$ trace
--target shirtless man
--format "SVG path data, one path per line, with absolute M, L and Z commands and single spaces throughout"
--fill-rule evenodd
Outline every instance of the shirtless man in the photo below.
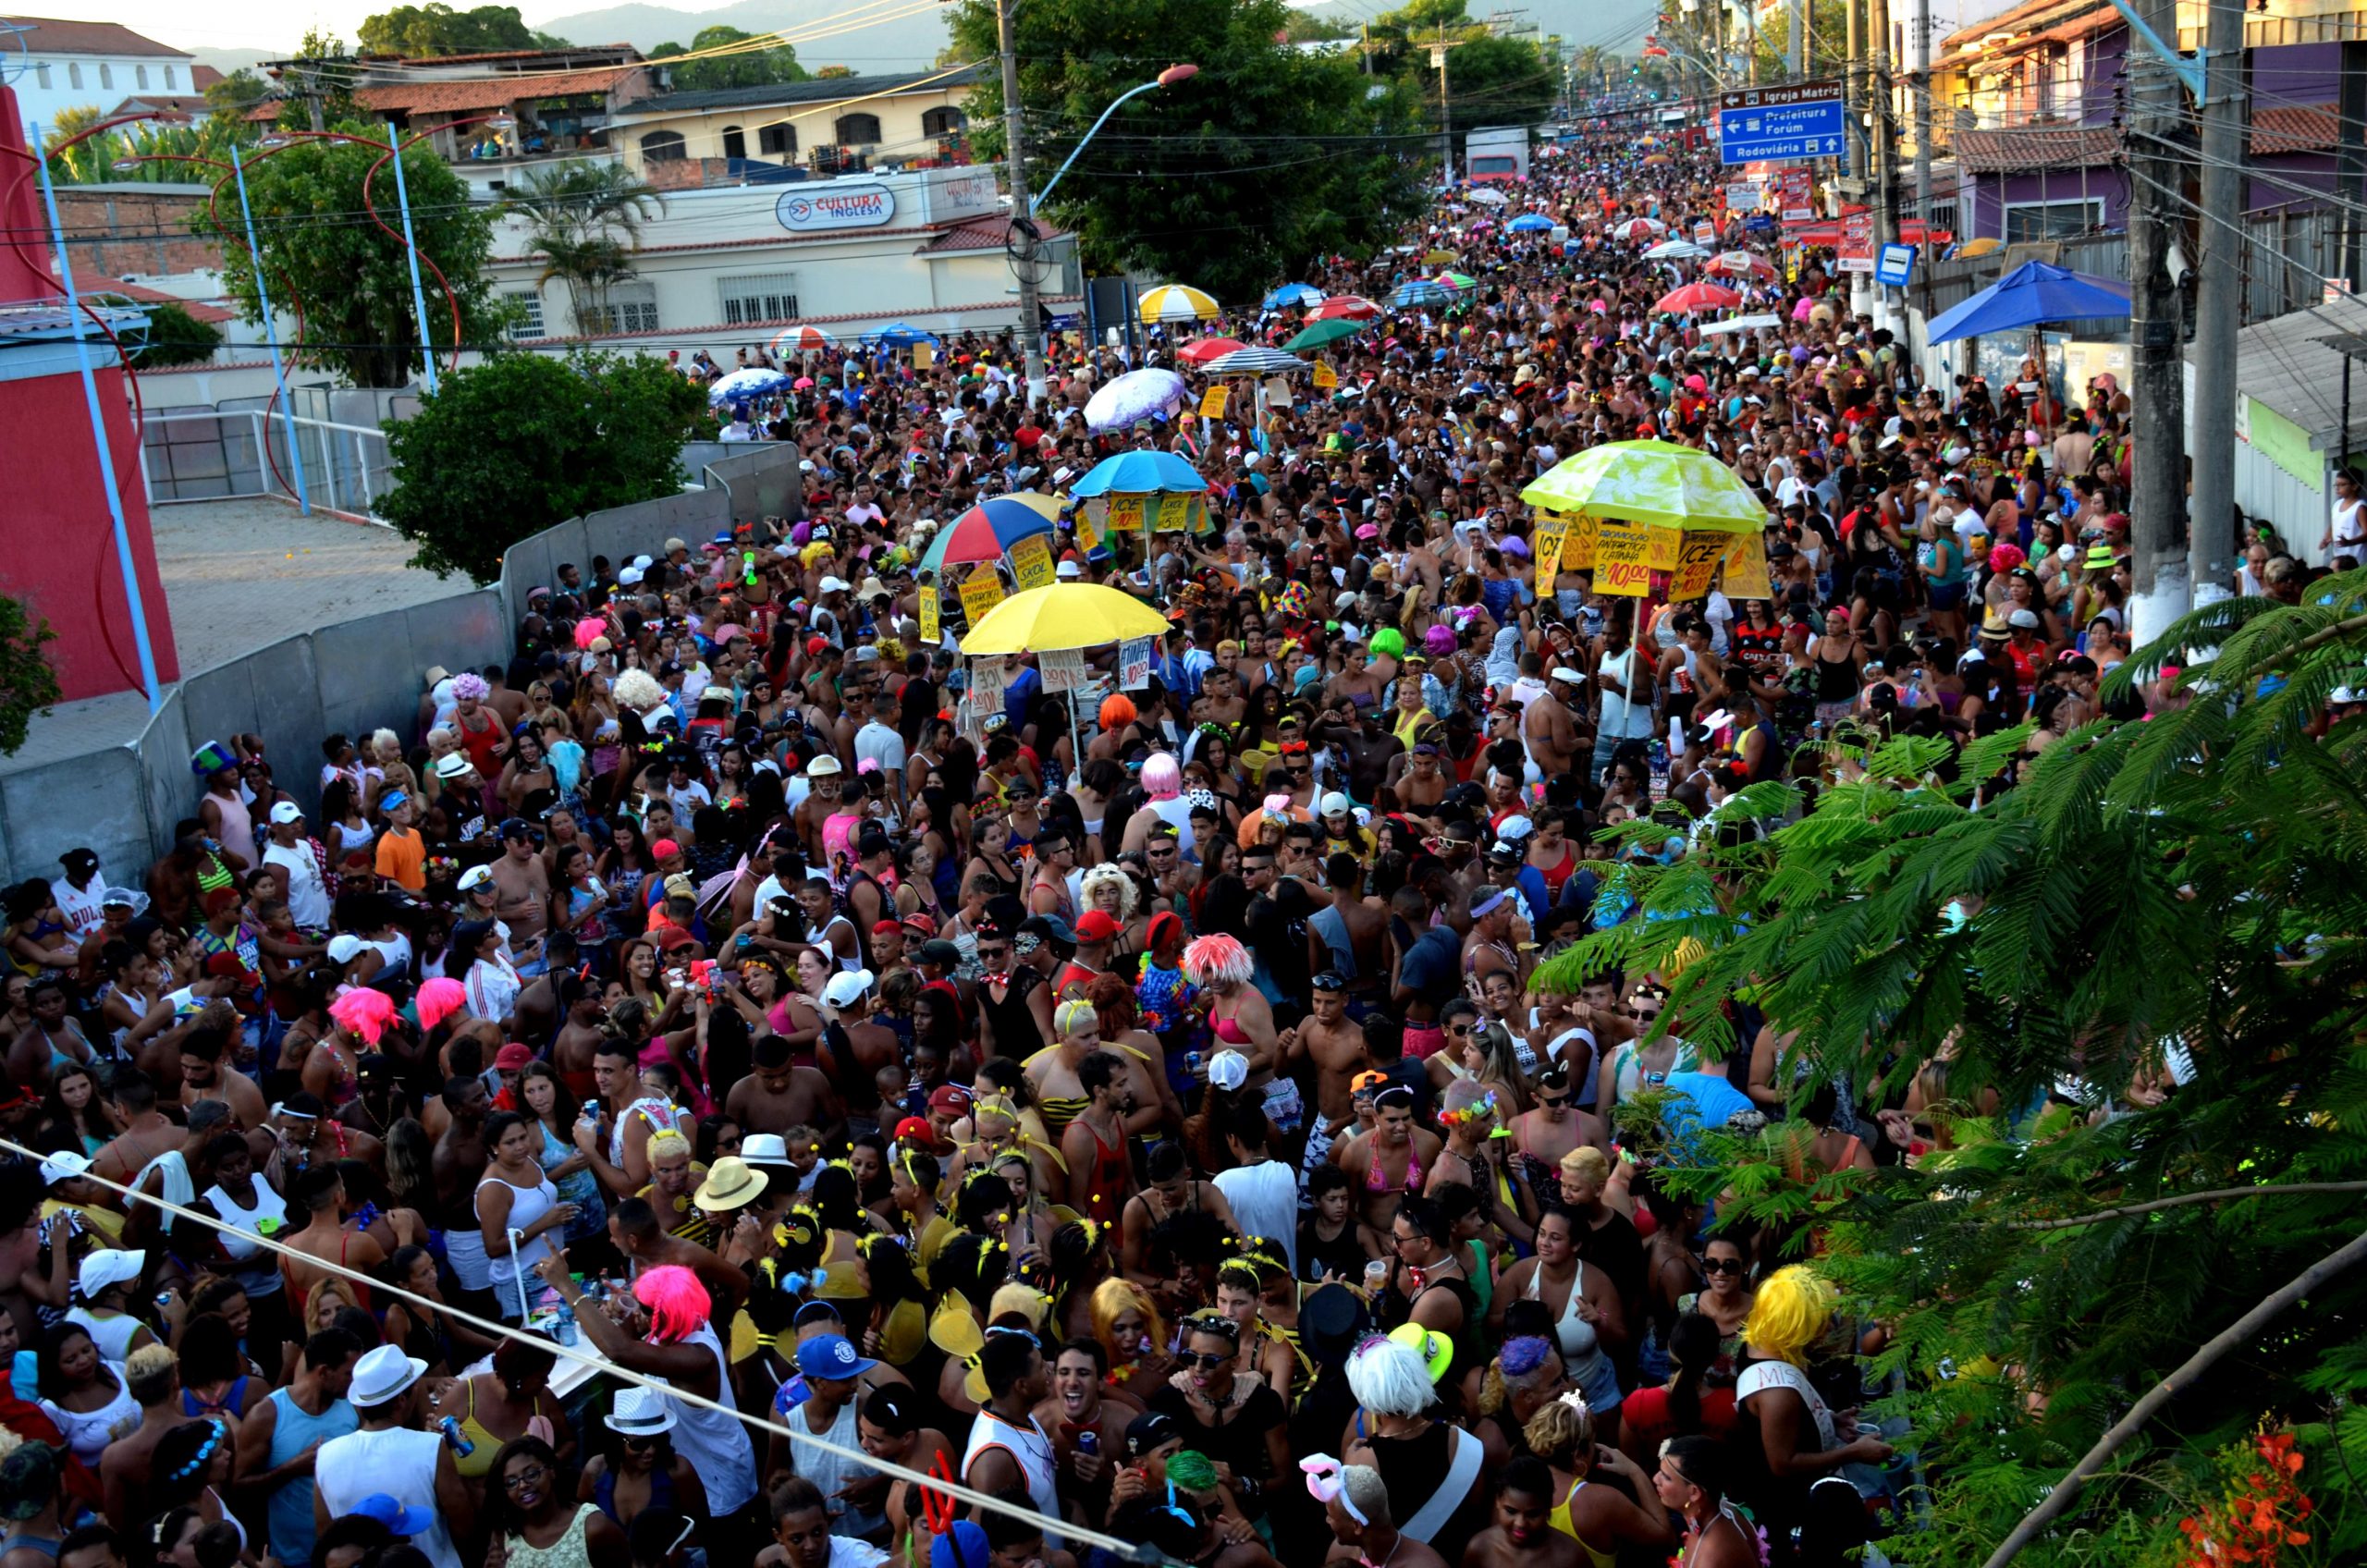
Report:
M 122 1369 L 125 1387 L 140 1406 L 140 1420 L 129 1431 L 111 1439 L 99 1463 L 105 1513 L 118 1530 L 128 1536 L 147 1516 L 149 1504 L 142 1495 L 153 1478 L 153 1460 L 156 1445 L 167 1432 L 185 1422 L 178 1362 L 172 1350 L 151 1343 L 132 1352 Z
M 607 1223 L 611 1241 L 636 1273 L 663 1265 L 679 1265 L 693 1270 L 721 1310 L 727 1312 L 746 1298 L 750 1279 L 744 1271 L 726 1266 L 715 1253 L 694 1242 L 667 1232 L 657 1205 L 666 1201 L 653 1193 L 623 1199 L 610 1212 Z
M 1281 1035 L 1286 1060 L 1307 1060 L 1314 1068 L 1318 1117 L 1308 1134 L 1303 1168 L 1309 1170 L 1330 1160 L 1334 1143 L 1355 1121 L 1351 1084 L 1356 1073 L 1373 1070 L 1362 1024 L 1347 1016 L 1348 982 L 1333 969 L 1319 966 L 1312 980 L 1309 1017 Z
M 1317 910 L 1308 921 L 1309 963 L 1315 973 L 1330 972 L 1344 981 L 1347 1001 L 1360 1016 L 1377 1005 L 1389 966 L 1387 937 L 1389 924 L 1386 913 L 1364 901 L 1365 866 L 1355 854 L 1343 851 L 1332 854 L 1324 864 L 1324 880 L 1330 895 L 1330 906 Z
M 310 1092 L 299 1090 L 274 1109 L 264 1126 L 274 1141 L 265 1159 L 276 1154 L 279 1161 L 277 1169 L 283 1179 L 292 1178 L 294 1171 L 347 1158 L 360 1159 L 383 1174 L 385 1169 L 383 1145 L 379 1139 L 326 1116 L 322 1103 Z
M 1602 1119 L 1574 1105 L 1574 1076 L 1566 1064 L 1555 1061 L 1531 1081 L 1536 1106 L 1511 1121 L 1513 1150 L 1524 1197 L 1534 1195 L 1541 1201 L 1558 1199 L 1558 1169 L 1563 1157 L 1582 1145 L 1593 1145 L 1609 1156 L 1610 1132 Z
M 1546 693 L 1529 701 L 1521 720 L 1521 733 L 1532 759 L 1543 778 L 1551 779 L 1571 772 L 1576 765 L 1579 739 L 1570 704 L 1586 684 L 1582 672 L 1558 664 L 1549 670 Z
M 447 1081 L 440 1098 L 450 1118 L 430 1154 L 435 1207 L 431 1222 L 445 1233 L 448 1256 L 463 1291 L 483 1294 L 490 1292 L 489 1263 L 484 1253 L 481 1223 L 474 1207 L 475 1191 L 485 1171 L 489 1153 L 484 1133 L 490 1101 L 483 1080 L 472 1076 L 455 1076 Z
M 1324 1501 L 1324 1516 L 1333 1538 L 1324 1562 L 1344 1565 L 1387 1562 L 1393 1568 L 1448 1568 L 1441 1557 L 1426 1543 L 1400 1534 L 1392 1513 L 1388 1488 L 1378 1469 L 1367 1465 L 1343 1466 L 1338 1476 L 1343 1493 Z
M 208 1099 L 227 1101 L 238 1127 L 244 1131 L 262 1127 L 269 1112 L 261 1092 L 251 1079 L 224 1068 L 237 1024 L 235 1012 L 228 1020 L 206 1021 L 182 1037 L 179 1048 L 181 1078 L 178 1101 L 185 1108 Z
M 154 1158 L 180 1147 L 187 1133 L 158 1108 L 155 1086 L 143 1073 L 119 1072 L 113 1076 L 111 1098 L 118 1121 L 126 1130 L 100 1149 L 92 1163 L 92 1173 L 116 1183 L 129 1184 Z M 125 1207 L 125 1199 L 109 1190 L 102 1201 L 119 1210 Z
M 793 1065 L 789 1043 L 775 1034 L 757 1039 L 753 1049 L 753 1072 L 731 1087 L 725 1105 L 725 1113 L 747 1133 L 784 1133 L 801 1123 L 830 1132 L 843 1123 L 843 1114 L 827 1078 L 816 1068 Z
M 880 1130 L 881 1103 L 877 1076 L 883 1068 L 902 1060 L 901 1046 L 891 1029 L 867 1021 L 875 1000 L 874 975 L 867 970 L 834 974 L 825 986 L 825 1000 L 836 1012 L 836 1028 L 826 1028 L 816 1048 L 816 1069 L 828 1082 L 846 1121 L 849 1134 L 858 1136 Z
M 340 1223 L 345 1193 L 342 1178 L 334 1163 L 310 1166 L 291 1182 L 288 1207 L 306 1218 L 302 1228 L 285 1237 L 286 1244 L 294 1251 L 366 1273 L 374 1271 L 388 1256 L 379 1243 L 366 1232 L 347 1231 Z M 291 1304 L 300 1306 L 321 1280 L 338 1277 L 328 1270 L 283 1256 L 279 1264 Z M 482 1159 L 475 1171 L 482 1174 Z
M 546 866 L 532 840 L 533 828 L 522 819 L 511 817 L 499 827 L 504 853 L 490 867 L 497 896 L 495 906 L 497 918 L 508 925 L 510 948 L 521 968 L 541 968 L 542 957 L 539 941 L 546 930 L 551 889 Z

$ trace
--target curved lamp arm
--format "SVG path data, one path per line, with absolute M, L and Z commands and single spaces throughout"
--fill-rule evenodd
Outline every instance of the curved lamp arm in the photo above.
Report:
M 1175 85 L 1192 79 L 1198 72 L 1196 65 L 1184 63 L 1169 67 L 1155 80 L 1127 92 L 1111 102 L 1042 190 L 1033 195 L 1027 215 L 1032 218 L 1085 148 L 1119 107 L 1133 98 L 1162 87 Z

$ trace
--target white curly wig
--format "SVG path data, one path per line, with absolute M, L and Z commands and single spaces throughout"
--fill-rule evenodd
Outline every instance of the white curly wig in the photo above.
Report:
M 1411 1348 L 1386 1338 L 1368 1341 L 1352 1354 L 1345 1371 L 1351 1392 L 1365 1410 L 1372 1414 L 1405 1417 L 1420 1415 L 1436 1401 L 1435 1390 L 1423 1361 Z
M 1080 885 L 1080 902 L 1083 908 L 1094 908 L 1097 892 L 1101 887 L 1114 884 L 1120 890 L 1119 919 L 1122 924 L 1133 920 L 1139 902 L 1139 891 L 1132 876 L 1122 868 L 1113 863 L 1105 862 L 1087 870 L 1083 876 Z
M 621 672 L 614 680 L 611 689 L 615 700 L 622 706 L 637 712 L 644 711 L 666 703 L 666 692 L 656 679 L 646 671 L 635 668 Z

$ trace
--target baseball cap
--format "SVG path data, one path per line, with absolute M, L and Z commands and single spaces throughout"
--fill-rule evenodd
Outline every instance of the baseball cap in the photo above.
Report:
M 80 1296 L 87 1302 L 113 1285 L 137 1280 L 144 1269 L 147 1254 L 144 1250 L 108 1249 L 93 1252 L 83 1260 L 78 1275 L 78 1286 Z
M 1320 815 L 1327 816 L 1342 816 L 1353 815 L 1354 803 L 1344 792 L 1334 790 L 1325 794 L 1320 801 Z
M 304 818 L 301 808 L 293 802 L 284 801 L 276 803 L 271 808 L 270 820 L 274 825 L 300 822 Z
M 682 852 L 680 844 L 671 839 L 660 839 L 651 845 L 650 849 L 653 858 L 662 859 L 670 856 L 678 856 Z
M 60 1152 L 52 1155 L 41 1161 L 40 1173 L 44 1185 L 54 1185 L 62 1181 L 80 1177 L 90 1170 L 91 1161 L 85 1157 L 68 1152 Z
M 800 1372 L 805 1377 L 841 1379 L 857 1378 L 877 1365 L 877 1361 L 860 1355 L 852 1342 L 843 1335 L 823 1334 L 807 1341 L 797 1348 L 796 1358 Z
M 497 1054 L 494 1065 L 497 1071 L 521 1071 L 535 1060 L 533 1049 L 525 1044 L 514 1041 L 503 1045 Z
M 1074 925 L 1074 936 L 1081 942 L 1100 942 L 1113 939 L 1122 930 L 1120 924 L 1106 912 L 1098 909 L 1091 909 L 1080 915 Z
M 1242 1053 L 1232 1049 L 1216 1052 L 1208 1064 L 1208 1081 L 1210 1086 L 1229 1091 L 1240 1089 L 1245 1082 L 1248 1074 L 1248 1059 Z
M 972 1099 L 970 1092 L 962 1085 L 948 1084 L 939 1086 L 930 1094 L 926 1102 L 928 1109 L 965 1115 L 971 1110 Z
M 866 969 L 835 974 L 826 983 L 824 999 L 834 1008 L 846 1008 L 867 995 L 873 986 L 875 976 Z
M 423 1534 L 436 1523 L 435 1516 L 431 1511 L 411 1508 L 391 1495 L 383 1492 L 373 1494 L 361 1500 L 352 1506 L 350 1513 L 371 1519 L 384 1525 L 392 1536 L 401 1537 Z

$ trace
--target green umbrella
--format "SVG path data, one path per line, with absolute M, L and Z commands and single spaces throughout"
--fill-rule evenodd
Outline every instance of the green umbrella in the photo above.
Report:
M 1529 506 L 1559 512 L 1617 518 L 1658 528 L 1753 533 L 1765 525 L 1769 509 L 1734 471 L 1713 455 L 1666 442 L 1650 439 L 1611 443 L 1588 449 L 1565 460 L 1521 492 L 1521 499 Z
M 1343 319 L 1315 321 L 1284 346 L 1288 351 L 1296 352 L 1321 348 L 1358 334 L 1367 324 Z

